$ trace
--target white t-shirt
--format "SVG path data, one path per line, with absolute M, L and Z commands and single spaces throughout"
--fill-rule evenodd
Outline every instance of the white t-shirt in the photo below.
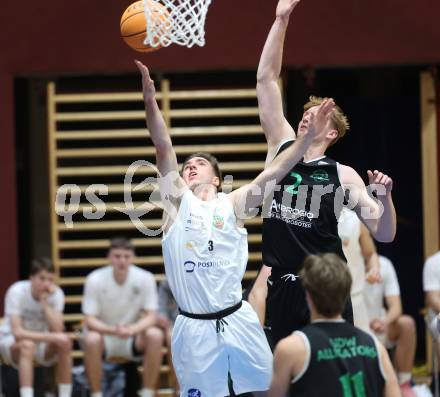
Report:
M 21 316 L 22 328 L 32 331 L 45 332 L 49 330 L 48 324 L 45 316 L 43 307 L 40 302 L 34 299 L 31 292 L 31 282 L 28 280 L 24 280 L 13 283 L 7 291 L 5 298 L 5 314 L 6 320 L 2 328 L 2 332 L 7 333 L 11 333 L 10 320 L 11 316 L 16 315 Z M 55 290 L 48 298 L 49 305 L 57 311 L 61 313 L 64 309 L 64 292 L 56 285 Z
M 82 304 L 82 312 L 86 315 L 95 316 L 108 325 L 116 325 L 120 323 L 127 324 L 133 324 L 139 319 L 140 315 L 143 310 L 157 310 L 158 305 L 157 290 L 156 283 L 153 275 L 149 272 L 135 266 L 131 265 L 129 269 L 127 278 L 124 284 L 118 284 L 114 279 L 112 266 L 107 266 L 103 268 L 95 270 L 87 277 L 84 289 L 84 294 Z
M 424 291 L 440 291 L 440 251 L 427 259 L 424 265 L 423 274 L 423 285 Z
M 370 321 L 374 319 L 382 319 L 386 314 L 386 310 L 384 304 L 384 298 L 391 296 L 400 296 L 400 289 L 396 273 L 393 265 L 391 261 L 385 257 L 379 255 L 381 282 L 372 284 L 366 282 L 364 289 L 364 297 L 367 308 L 369 319 Z

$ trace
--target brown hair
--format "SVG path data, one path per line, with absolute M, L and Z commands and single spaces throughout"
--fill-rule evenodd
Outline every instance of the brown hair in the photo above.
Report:
M 44 257 L 40 257 L 35 259 L 34 259 L 31 264 L 30 272 L 30 276 L 33 276 L 37 274 L 41 271 L 45 270 L 50 273 L 55 273 L 55 268 L 52 262 L 49 258 Z
M 134 253 L 135 250 L 133 245 L 130 240 L 124 237 L 120 236 L 118 237 L 113 238 L 110 240 L 110 244 L 109 251 L 113 249 L 122 249 L 131 251 Z
M 181 173 L 183 173 L 183 170 L 187 162 L 193 158 L 198 157 L 199 157 L 203 158 L 209 162 L 212 167 L 213 170 L 215 175 L 219 178 L 219 185 L 217 189 L 218 190 L 220 190 L 221 186 L 222 178 L 222 174 L 220 170 L 218 161 L 216 157 L 209 153 L 203 152 L 199 152 L 191 155 L 187 157 L 184 161 L 182 165 Z
M 352 278 L 347 265 L 338 255 L 329 253 L 327 254 L 311 255 L 306 258 L 303 268 L 300 273 L 300 278 L 304 287 L 309 294 L 318 312 L 326 317 L 333 317 L 342 313 L 344 309 L 350 293 Z
M 337 137 L 331 142 L 331 146 L 338 141 L 337 140 L 343 137 L 350 128 L 348 119 L 339 106 L 335 106 L 335 107 L 330 117 L 332 124 L 333 128 L 337 131 Z M 308 102 L 304 106 L 304 112 L 315 106 L 319 106 L 322 102 L 328 98 L 324 97 L 320 97 L 310 96 Z

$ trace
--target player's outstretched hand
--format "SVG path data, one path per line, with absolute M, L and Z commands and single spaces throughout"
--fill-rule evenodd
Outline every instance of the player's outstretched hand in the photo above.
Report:
M 285 18 L 289 17 L 293 10 L 300 1 L 301 0 L 279 0 L 276 11 L 276 16 L 281 18 Z
M 144 98 L 146 99 L 154 97 L 156 92 L 155 90 L 154 81 L 151 79 L 150 74 L 148 69 L 144 64 L 137 60 L 134 60 L 135 63 L 142 75 L 142 82 Z
M 370 169 L 367 172 L 369 180 L 369 184 L 379 184 L 384 186 L 387 194 L 391 193 L 393 186 L 393 182 L 391 178 L 387 175 L 377 170 L 376 169 L 373 173 Z
M 335 107 L 334 99 L 330 98 L 326 98 L 321 104 L 318 108 L 318 110 L 315 116 L 312 116 L 312 126 L 314 126 L 318 133 L 322 131 L 326 126 Z
M 334 109 L 335 105 L 333 99 L 327 97 L 319 106 L 316 114 L 310 111 L 305 113 L 298 129 L 298 136 L 302 135 L 307 136 L 308 139 L 312 140 L 323 131 L 327 124 L 330 118 L 331 114 Z

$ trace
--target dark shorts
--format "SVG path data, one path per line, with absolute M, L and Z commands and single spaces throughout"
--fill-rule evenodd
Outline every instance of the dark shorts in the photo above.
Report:
M 274 347 L 282 339 L 290 335 L 291 333 L 304 327 L 310 323 L 310 313 L 305 296 L 305 292 L 299 279 L 289 275 L 276 275 L 272 274 L 268 281 L 268 294 L 266 303 L 267 305 L 266 326 L 270 329 L 269 333 L 271 341 L 270 345 Z M 349 297 L 342 317 L 348 322 L 353 324 L 353 316 L 351 300 Z

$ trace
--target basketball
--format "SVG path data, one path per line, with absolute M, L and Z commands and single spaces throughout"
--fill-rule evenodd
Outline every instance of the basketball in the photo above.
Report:
M 144 0 L 140 0 L 133 3 L 125 10 L 121 18 L 120 27 L 121 36 L 126 43 L 133 49 L 140 52 L 152 52 L 161 48 L 161 46 L 154 47 L 143 44 L 146 37 L 146 21 L 144 5 L 145 7 Z M 169 14 L 166 7 L 158 3 L 147 0 L 148 5 L 154 14 L 158 24 L 162 24 L 168 20 Z M 155 44 L 159 42 L 159 36 L 155 37 Z

